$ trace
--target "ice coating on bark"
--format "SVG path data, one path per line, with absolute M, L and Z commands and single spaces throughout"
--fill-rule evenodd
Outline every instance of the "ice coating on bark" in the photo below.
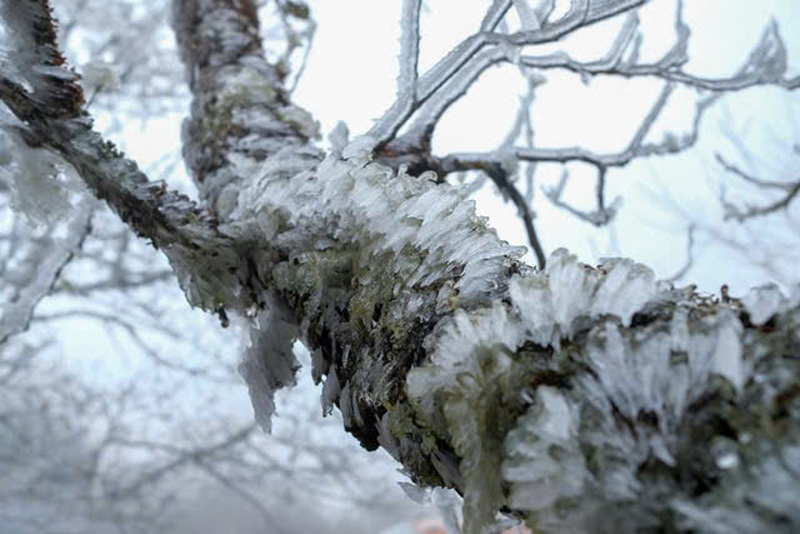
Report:
M 398 278 L 398 286 L 423 287 L 448 279 L 454 279 L 459 304 L 465 306 L 486 300 L 503 291 L 502 273 L 512 261 L 524 253 L 524 247 L 513 247 L 500 240 L 484 218 L 476 216 L 473 202 L 465 200 L 457 189 L 420 177 L 413 177 L 376 163 L 368 163 L 372 140 L 360 137 L 349 144 L 343 153 L 351 159 L 342 160 L 330 155 L 314 170 L 312 161 L 297 157 L 296 152 L 280 154 L 257 167 L 257 177 L 239 194 L 239 211 L 235 216 L 242 220 L 257 220 L 267 240 L 291 251 L 324 250 L 332 241 L 355 243 L 359 248 L 353 257 L 376 258 L 385 252 L 393 252 L 393 262 L 388 266 Z M 238 163 L 244 167 L 250 163 L 243 160 Z
M 525 249 L 502 242 L 459 190 L 423 176 L 415 177 L 370 161 L 374 140 L 361 136 L 343 149 L 344 160 L 333 154 L 320 162 L 318 150 L 285 150 L 261 163 L 235 154 L 230 158 L 237 174 L 252 177 L 238 197 L 234 224 L 269 244 L 279 257 L 301 258 L 304 268 L 312 269 L 304 280 L 293 280 L 284 266 L 277 270 L 267 262 L 257 268 L 279 278 L 276 283 L 286 291 L 299 286 L 303 292 L 305 314 L 323 313 L 318 305 L 327 301 L 332 290 L 347 307 L 362 298 L 385 298 L 385 314 L 412 313 L 424 307 L 429 312 L 446 313 L 457 307 L 473 307 L 487 303 L 507 293 L 507 274 Z M 337 400 L 346 423 L 361 424 L 360 407 L 350 383 L 326 367 L 315 372 L 329 375 L 323 392 L 323 409 L 328 412 Z M 357 283 L 330 279 L 330 272 L 312 271 L 332 264 L 327 257 L 344 266 Z M 389 283 L 378 295 L 360 293 L 362 287 Z M 335 349 L 340 358 L 346 358 L 351 347 L 337 339 Z M 316 252 L 327 255 L 316 268 L 313 259 Z M 261 413 L 269 412 L 268 403 L 262 403 Z M 304 336 L 307 323 L 302 323 L 299 335 Z M 369 309 L 382 303 L 377 300 Z
M 785 447 L 778 456 L 764 456 L 752 467 L 760 476 L 754 477 L 737 491 L 726 495 L 719 496 L 718 501 L 712 506 L 704 506 L 688 499 L 678 498 L 672 503 L 673 508 L 681 513 L 686 527 L 705 534 L 748 534 L 756 532 L 796 532 L 796 528 L 800 521 L 800 509 L 797 505 L 797 495 L 798 475 L 796 468 L 800 463 L 800 445 Z M 770 515 L 785 518 L 782 529 L 771 528 L 765 524 L 764 517 Z M 763 516 L 753 512 L 753 508 L 762 511 Z
M 717 532 L 710 527 L 721 512 L 711 500 L 701 505 L 682 498 L 678 480 L 667 476 L 658 486 L 640 478 L 644 466 L 656 461 L 668 471 L 678 466 L 679 459 L 690 453 L 714 462 L 714 468 L 703 466 L 703 472 L 724 471 L 735 477 L 751 476 L 739 468 L 741 444 L 718 435 L 706 442 L 690 443 L 687 427 L 699 406 L 720 388 L 734 399 L 753 376 L 753 362 L 745 355 L 740 321 L 731 309 L 723 307 L 718 313 L 690 322 L 688 316 L 694 307 L 678 304 L 670 322 L 627 331 L 611 320 L 598 324 L 588 333 L 587 348 L 579 360 L 591 370 L 574 378 L 573 386 L 556 394 L 544 385 L 538 388 L 535 402 L 506 439 L 502 476 L 511 485 L 509 497 L 512 508 L 534 511 L 535 525 L 545 532 L 605 532 L 626 531 L 650 523 L 655 530 L 664 519 L 659 514 L 676 513 L 688 523 L 702 525 L 698 532 Z M 731 500 L 723 510 L 732 510 L 746 498 L 732 483 L 719 483 L 720 498 Z M 756 485 L 770 485 L 776 474 L 767 472 L 777 466 L 763 459 Z M 769 524 L 747 512 L 746 532 L 762 531 Z M 740 489 L 758 499 L 764 499 L 766 488 L 752 489 L 748 483 Z M 558 424 L 553 422 L 556 413 L 561 414 Z M 788 507 L 775 505 L 785 514 Z M 672 500 L 664 500 L 662 495 L 673 495 Z M 724 377 L 729 387 L 717 380 Z
M 509 452 L 502 468 L 503 478 L 512 484 L 507 504 L 515 509 L 540 510 L 551 507 L 559 498 L 578 495 L 582 492 L 585 478 L 589 475 L 577 441 L 579 416 L 575 407 L 555 388 L 543 386 L 537 390 L 537 402 L 520 418 L 518 427 L 508 433 L 505 444 Z M 557 456 L 550 453 L 557 450 Z
M 28 99 L 39 107 L 39 111 L 51 118 L 61 118 L 75 115 L 82 104 L 81 92 L 76 82 L 80 77 L 65 66 L 63 57 L 55 45 L 55 29 L 49 2 L 45 0 L 30 0 L 25 2 L 13 1 L 0 1 L 0 73 L 5 91 L 18 91 L 16 100 Z
M 407 393 L 419 412 L 429 421 L 437 421 L 439 409 L 447 421 L 451 439 L 463 460 L 461 467 L 465 480 L 465 531 L 478 532 L 503 502 L 502 482 L 496 468 L 499 463 L 497 456 L 477 445 L 487 440 L 481 413 L 494 411 L 502 394 L 494 390 L 518 375 L 518 366 L 511 355 L 527 341 L 559 347 L 562 339 L 570 339 L 578 317 L 616 316 L 625 324 L 630 324 L 632 316 L 654 296 L 656 287 L 652 271 L 629 260 L 606 260 L 603 269 L 593 269 L 581 264 L 564 249 L 552 254 L 545 272 L 515 277 L 510 284 L 511 307 L 497 302 L 477 312 L 458 310 L 431 342 L 435 347 L 430 366 L 410 370 L 407 382 Z M 563 405 L 558 396 L 545 391 L 544 395 L 557 412 Z M 437 392 L 448 396 L 442 407 L 436 404 Z M 550 416 L 547 424 L 554 429 L 560 424 Z M 518 492 L 519 499 L 531 499 L 522 493 Z
M 544 345 L 559 343 L 559 338 L 569 338 L 574 320 L 580 316 L 594 316 L 609 314 L 617 316 L 626 327 L 630 324 L 633 314 L 654 296 L 656 291 L 655 277 L 650 269 L 629 259 L 605 259 L 600 269 L 593 269 L 578 262 L 576 257 L 564 249 L 559 249 L 551 255 L 544 274 L 527 277 L 517 277 L 511 282 L 510 291 L 512 299 L 531 336 L 531 340 Z
M 662 514 L 677 514 L 678 522 L 699 522 L 705 517 L 704 533 L 716 513 L 712 505 L 662 497 L 682 495 L 680 476 L 670 476 L 657 484 L 645 477 L 686 468 L 687 462 L 711 462 L 714 467 L 700 466 L 701 472 L 723 470 L 727 476 L 744 477 L 741 446 L 701 417 L 703 405 L 720 395 L 734 403 L 753 388 L 767 388 L 763 394 L 778 395 L 777 390 L 755 381 L 756 367 L 775 364 L 768 351 L 753 352 L 740 317 L 741 307 L 735 302 L 710 301 L 656 282 L 651 271 L 628 260 L 606 260 L 596 269 L 581 264 L 564 250 L 555 252 L 545 272 L 514 277 L 509 287 L 510 302 L 493 304 L 473 312 L 459 310 L 433 333 L 428 340 L 432 353 L 429 365 L 410 370 L 405 390 L 417 413 L 431 426 L 443 425 L 461 460 L 467 532 L 478 532 L 500 505 L 530 512 L 530 525 L 544 532 L 615 532 L 662 524 Z M 793 308 L 767 289 L 742 300 L 766 309 L 755 317 L 760 321 Z M 492 444 L 497 429 L 488 423 L 520 405 L 528 407 L 506 432 L 500 461 Z M 715 491 L 741 505 L 741 494 L 721 484 Z M 752 525 L 771 525 L 767 517 L 752 521 Z M 791 379 L 786 373 L 777 375 L 784 382 Z M 770 486 L 760 473 L 759 485 Z M 500 464 L 499 474 L 490 467 Z M 529 378 L 514 379 L 529 372 Z
M 568 338 L 571 334 L 572 323 L 578 315 L 616 313 L 627 323 L 635 311 L 646 303 L 656 290 L 652 272 L 628 261 L 612 261 L 609 272 L 591 270 L 577 262 L 576 257 L 561 249 L 552 255 L 546 272 L 513 278 L 509 292 L 514 305 L 512 309 L 499 303 L 473 314 L 459 309 L 437 339 L 431 367 L 411 370 L 406 387 L 409 396 L 427 418 L 436 419 L 436 409 L 432 401 L 435 391 L 445 391 L 464 399 L 444 404 L 446 415 L 463 424 L 453 424 L 451 430 L 455 443 L 470 444 L 480 432 L 479 421 L 465 426 L 462 422 L 476 419 L 469 415 L 482 400 L 487 383 L 507 380 L 513 369 L 513 360 L 504 354 L 513 352 L 529 339 L 543 345 L 558 344 L 561 337 Z M 466 445 L 460 453 L 466 460 L 461 465 L 466 477 L 465 514 L 471 529 L 493 514 L 492 506 L 502 504 L 502 492 L 496 489 L 500 477 L 492 477 L 490 469 L 483 468 L 487 455 Z M 481 503 L 481 507 L 469 513 L 470 503 Z M 630 283 L 630 292 L 623 287 L 625 282 Z
M 401 17 L 401 48 L 399 58 L 399 73 L 397 81 L 399 99 L 416 97 L 417 66 L 419 51 L 419 19 L 421 4 L 421 0 L 404 0 Z

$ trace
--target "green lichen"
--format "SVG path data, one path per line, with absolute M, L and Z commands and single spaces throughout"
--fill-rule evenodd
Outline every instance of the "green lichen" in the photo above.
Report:
M 392 436 L 397 442 L 399 447 L 405 454 L 404 463 L 412 472 L 417 483 L 423 486 L 442 486 L 444 483 L 431 462 L 429 457 L 432 452 L 439 449 L 442 445 L 431 432 L 419 424 L 412 409 L 408 403 L 400 403 L 393 406 L 387 403 L 387 425 Z

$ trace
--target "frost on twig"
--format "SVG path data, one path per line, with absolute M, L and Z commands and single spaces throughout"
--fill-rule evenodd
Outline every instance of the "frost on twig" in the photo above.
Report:
M 255 238 L 271 244 L 271 250 L 259 251 L 254 257 L 258 278 L 288 303 L 291 314 L 300 322 L 297 335 L 314 349 L 314 376 L 327 378 L 324 390 L 326 409 L 335 402 L 341 409 L 346 427 L 371 448 L 377 446 L 378 427 L 372 410 L 396 401 L 405 366 L 435 318 L 457 307 L 474 307 L 505 293 L 504 273 L 516 270 L 523 249 L 506 244 L 475 214 L 472 202 L 466 202 L 457 189 L 370 162 L 356 140 L 343 153 L 349 160 L 330 155 L 319 164 L 288 149 L 251 169 L 252 182 L 241 191 L 236 219 Z M 265 358 L 266 366 L 283 365 L 274 339 L 260 347 L 270 351 L 255 350 L 250 358 Z M 361 382 L 371 376 L 378 391 Z M 384 328 L 387 336 L 370 334 Z M 269 412 L 257 407 L 266 419 Z
M 570 176 L 568 171 L 565 168 L 557 185 L 553 187 L 543 187 L 543 191 L 545 195 L 555 206 L 565 210 L 578 219 L 598 227 L 611 223 L 622 205 L 622 197 L 615 197 L 610 205 L 606 205 L 605 198 L 605 183 L 606 169 L 602 166 L 599 172 L 596 189 L 597 206 L 595 210 L 591 211 L 586 211 L 579 209 L 564 201 L 562 197 Z
M 726 200 L 724 196 L 724 188 L 721 198 L 726 220 L 731 219 L 741 222 L 754 218 L 771 214 L 788 208 L 800 192 L 800 179 L 784 181 L 766 180 L 756 177 L 744 171 L 737 166 L 726 161 L 721 155 L 717 154 L 716 158 L 720 165 L 729 173 L 739 178 L 745 182 L 759 189 L 767 191 L 776 191 L 781 193 L 781 197 L 776 201 L 760 206 L 748 205 L 743 209 Z
M 20 122 L 14 128 L 27 145 L 49 148 L 73 168 L 96 197 L 104 200 L 133 231 L 163 250 L 171 262 L 191 303 L 209 310 L 219 311 L 226 306 L 239 306 L 239 255 L 231 238 L 219 229 L 219 221 L 210 213 L 200 209 L 186 197 L 168 190 L 164 183 L 149 181 L 136 165 L 93 130 L 92 121 L 82 109 L 83 95 L 76 76 L 65 65 L 57 46 L 55 28 L 47 0 L 37 0 L 23 3 L 3 3 L 1 14 L 6 28 L 14 28 L 7 36 L 13 45 L 4 56 L 5 61 L 0 76 L 0 98 Z
M 0 278 L 4 282 L 0 286 L 0 293 L 3 297 L 0 301 L 0 347 L 11 337 L 20 333 L 28 328 L 36 305 L 51 292 L 62 269 L 79 250 L 90 229 L 90 223 L 95 201 L 90 197 L 84 197 L 69 214 L 34 231 L 17 228 L 13 232 L 23 234 L 9 237 L 14 240 L 21 240 L 27 232 L 31 238 L 29 243 L 19 244 L 21 250 L 14 250 L 13 241 L 3 252 L 7 255 L 0 264 Z M 35 234 L 41 234 L 37 239 L 31 239 Z

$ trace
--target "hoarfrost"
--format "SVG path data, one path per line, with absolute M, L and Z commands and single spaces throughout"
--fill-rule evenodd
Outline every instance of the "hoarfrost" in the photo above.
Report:
M 80 76 L 64 66 L 64 61 L 56 47 L 40 45 L 41 33 L 52 27 L 51 13 L 48 2 L 32 2 L 2 1 L 0 7 L 0 70 L 3 74 L 4 82 L 9 82 L 9 88 L 20 89 L 25 92 L 25 96 L 38 104 L 47 113 L 68 115 L 77 112 L 80 100 L 74 83 Z
M 86 194 L 86 189 L 71 167 L 67 165 L 54 153 L 45 149 L 28 147 L 14 126 L 0 129 L 0 181 L 5 182 L 11 191 L 11 206 L 24 215 L 30 225 L 50 225 L 66 217 L 69 213 Z M 0 126 L 5 121 L 0 116 Z
M 514 372 L 514 364 L 509 355 L 521 340 L 521 329 L 509 317 L 504 306 L 496 302 L 490 308 L 471 314 L 462 310 L 457 311 L 436 342 L 437 349 L 431 359 L 433 366 L 413 369 L 408 374 L 406 389 L 410 399 L 420 413 L 429 420 L 437 420 L 434 392 L 440 391 L 448 397 L 442 409 L 455 450 L 463 460 L 460 467 L 465 489 L 464 517 L 465 523 L 464 532 L 468 534 L 480 532 L 481 525 L 491 522 L 494 512 L 504 499 L 498 468 L 499 461 L 490 440 L 483 435 L 485 411 L 491 412 L 496 408 L 499 392 L 504 389 Z M 440 473 L 444 478 L 448 473 Z
M 730 381 L 740 391 L 745 379 L 742 349 L 740 340 L 742 329 L 741 324 L 730 310 L 724 310 L 718 324 L 716 344 L 712 357 L 713 361 L 712 370 Z
M 301 135 L 310 139 L 318 139 L 320 125 L 308 111 L 298 106 L 288 105 L 277 109 L 276 114 L 282 121 L 290 125 Z
M 342 158 L 346 160 L 350 160 L 357 165 L 364 165 L 372 160 L 372 154 L 374 149 L 378 142 L 376 139 L 368 135 L 363 135 L 355 138 L 342 150 Z
M 753 288 L 741 299 L 747 309 L 752 323 L 759 326 L 767 322 L 776 314 L 786 309 L 791 305 L 776 284 L 769 284 Z
M 247 383 L 257 423 L 267 432 L 271 432 L 271 417 L 275 410 L 274 392 L 282 387 L 294 385 L 296 372 L 300 366 L 293 351 L 293 345 L 297 335 L 297 329 L 288 311 L 282 307 L 277 299 L 273 298 L 267 303 L 268 309 L 258 314 L 249 329 L 245 331 L 244 350 L 244 358 L 238 369 Z
M 22 31 L 28 25 L 10 24 L 23 18 L 27 19 L 30 16 L 25 8 L 20 8 L 18 2 L 3 2 L 0 6 L 0 17 L 2 21 L 0 33 L 0 70 L 11 80 L 24 86 L 30 90 L 35 81 L 30 79 L 29 67 L 38 63 L 36 51 L 36 44 L 27 31 Z
M 331 153 L 338 155 L 341 155 L 343 150 L 346 148 L 349 143 L 349 130 L 345 122 L 339 121 L 334 128 L 328 135 L 328 139 L 330 146 Z
M 437 349 L 430 359 L 435 368 L 412 369 L 407 380 L 407 391 L 410 397 L 420 403 L 422 412 L 433 418 L 432 396 L 428 393 L 441 389 L 454 389 L 463 385 L 469 376 L 475 377 L 482 374 L 478 359 L 472 356 L 481 347 L 494 347 L 498 350 L 514 350 L 522 339 L 521 331 L 511 320 L 502 306 L 496 305 L 477 314 L 470 314 L 462 310 L 457 310 L 452 319 L 436 342 Z M 497 362 L 508 369 L 510 361 L 499 352 Z M 471 387 L 477 387 L 478 383 L 472 380 Z
M 336 242 L 358 243 L 361 249 L 351 252 L 358 265 L 391 251 L 393 260 L 385 266 L 402 287 L 425 287 L 437 282 L 454 279 L 458 302 L 463 305 L 487 302 L 490 297 L 504 292 L 503 271 L 526 251 L 523 247 L 512 247 L 500 240 L 484 219 L 475 215 L 474 202 L 465 202 L 459 191 L 451 186 L 393 171 L 382 165 L 369 162 L 374 140 L 363 136 L 352 141 L 343 151 L 344 161 L 330 155 L 314 170 L 314 162 L 288 151 L 277 155 L 258 167 L 253 180 L 240 192 L 238 212 L 233 216 L 242 221 L 256 221 L 267 240 L 291 251 L 328 249 Z
M 585 480 L 589 476 L 576 439 L 579 418 L 574 406 L 555 388 L 543 386 L 537 389 L 537 401 L 519 420 L 516 428 L 508 433 L 505 442 L 505 447 L 509 452 L 502 466 L 503 479 L 512 483 L 508 503 L 514 509 L 540 510 L 550 507 L 559 497 L 580 495 Z
M 703 534 L 750 534 L 756 532 L 796 532 L 796 527 L 800 522 L 800 509 L 797 505 L 797 485 L 798 473 L 795 466 L 800 465 L 800 447 L 796 445 L 786 447 L 776 456 L 767 456 L 752 467 L 752 472 L 759 475 L 752 477 L 735 491 L 727 492 L 718 491 L 699 502 L 677 497 L 670 503 L 672 508 L 682 516 L 683 528 Z M 771 528 L 764 526 L 776 524 L 765 521 L 768 517 L 781 518 L 781 527 Z
M 401 18 L 402 35 L 401 40 L 401 49 L 399 58 L 398 95 L 400 99 L 404 98 L 413 99 L 416 95 L 417 69 L 419 50 L 419 19 L 421 0 L 404 0 Z
M 606 259 L 601 269 L 592 269 L 579 263 L 577 257 L 560 248 L 551 255 L 544 273 L 515 278 L 511 283 L 510 290 L 512 300 L 533 340 L 542 345 L 558 344 L 560 337 L 569 338 L 575 318 L 587 315 L 592 317 L 609 314 L 619 317 L 623 325 L 628 326 L 634 314 L 656 295 L 656 285 L 653 272 L 648 268 L 627 259 Z
M 536 400 L 506 438 L 503 477 L 510 485 L 510 505 L 515 508 L 536 511 L 536 526 L 552 532 L 602 531 L 614 525 L 626 532 L 625 522 L 634 517 L 630 508 L 649 501 L 657 502 L 659 489 L 648 488 L 638 480 L 641 467 L 654 458 L 668 466 L 676 466 L 686 439 L 685 420 L 694 416 L 687 408 L 711 392 L 714 374 L 723 377 L 739 392 L 750 379 L 754 366 L 745 356 L 741 339 L 742 326 L 734 312 L 724 304 L 716 314 L 688 321 L 693 304 L 677 304 L 670 322 L 626 330 L 614 321 L 604 320 L 589 331 L 585 352 L 578 358 L 592 371 L 576 375 L 571 388 L 556 390 L 545 385 L 536 388 Z M 741 462 L 735 445 L 723 447 L 718 439 L 709 445 L 710 455 L 719 470 L 737 472 Z M 711 511 L 681 501 L 674 504 L 676 510 L 697 521 Z M 548 317 L 539 308 L 533 313 L 520 313 L 525 317 Z M 582 500 L 579 508 L 571 509 L 576 498 Z M 620 421 L 626 421 L 630 431 L 620 428 Z M 544 291 L 540 279 L 537 296 Z M 590 473 L 585 466 L 590 460 L 593 466 Z M 673 505 L 659 502 L 658 507 Z
M 506 435 L 501 467 L 502 482 L 510 489 L 505 504 L 514 509 L 535 511 L 535 526 L 549 532 L 611 531 L 659 521 L 649 510 L 672 506 L 660 500 L 660 488 L 640 480 L 643 466 L 653 463 L 675 469 L 686 454 L 686 420 L 695 416 L 689 408 L 719 387 L 737 396 L 753 376 L 755 364 L 745 352 L 742 324 L 730 304 L 716 302 L 713 314 L 704 300 L 694 300 L 670 285 L 656 283 L 652 271 L 629 260 L 605 260 L 597 270 L 578 263 L 575 257 L 562 250 L 553 254 L 545 271 L 514 277 L 509 287 L 510 300 L 470 312 L 459 309 L 428 338 L 431 354 L 429 365 L 409 371 L 405 389 L 418 414 L 431 423 L 445 421 L 451 440 L 462 459 L 465 496 L 465 517 L 469 522 L 479 515 L 467 513 L 477 500 L 493 499 L 496 504 L 504 499 L 490 493 L 497 481 L 485 471 L 495 453 L 467 442 L 492 439 L 476 421 L 497 417 L 496 395 L 510 395 L 502 388 L 531 365 L 541 377 L 561 376 L 558 388 L 545 381 L 530 391 L 513 390 L 510 397 L 524 400 L 528 408 Z M 742 464 L 735 449 L 708 453 L 716 469 L 738 474 Z M 534 342 L 541 361 L 525 362 L 528 341 Z M 631 327 L 635 314 L 642 314 L 637 326 Z

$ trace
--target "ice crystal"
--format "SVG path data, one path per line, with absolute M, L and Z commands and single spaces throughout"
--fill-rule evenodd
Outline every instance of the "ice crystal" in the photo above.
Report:
M 432 353 L 428 365 L 410 370 L 405 389 L 418 414 L 431 426 L 443 424 L 462 461 L 466 529 L 475 532 L 474 521 L 487 520 L 491 512 L 485 501 L 531 512 L 532 526 L 546 532 L 629 532 L 648 524 L 655 530 L 664 518 L 655 510 L 667 510 L 682 522 L 699 522 L 707 513 L 718 517 L 711 507 L 661 499 L 666 487 L 647 478 L 662 469 L 685 469 L 687 454 L 704 460 L 710 469 L 738 477 L 753 461 L 743 456 L 741 444 L 711 430 L 695 411 L 721 392 L 735 400 L 758 380 L 752 350 L 748 348 L 737 302 L 714 304 L 713 313 L 708 302 L 655 280 L 651 270 L 627 260 L 606 260 L 596 269 L 581 264 L 566 251 L 556 251 L 545 271 L 514 277 L 509 288 L 510 300 L 472 311 L 458 310 L 427 339 Z M 501 419 L 500 398 L 528 406 L 505 435 L 500 472 L 508 497 L 492 492 L 499 482 L 486 466 L 497 465 L 497 451 L 486 446 L 495 436 L 482 421 Z M 759 290 L 742 300 L 760 322 L 794 307 L 769 288 Z M 531 390 L 505 389 L 514 377 L 533 369 L 540 378 L 522 383 L 543 383 Z M 687 427 L 711 434 L 707 442 L 687 443 Z M 546 382 L 557 376 L 556 387 Z
M 345 122 L 339 121 L 331 132 L 329 133 L 328 138 L 331 152 L 338 155 L 341 155 L 343 150 L 346 148 L 349 143 L 349 130 Z
M 330 155 L 314 171 L 309 160 L 299 159 L 291 153 L 276 156 L 258 167 L 257 178 L 239 194 L 239 211 L 236 217 L 242 220 L 257 220 L 267 240 L 276 240 L 291 250 L 317 250 L 329 247 L 333 239 L 360 244 L 362 248 L 353 255 L 364 261 L 390 251 L 395 260 L 387 266 L 405 287 L 425 287 L 444 280 L 457 279 L 454 286 L 459 302 L 469 304 L 501 292 L 502 269 L 524 252 L 524 248 L 510 246 L 501 240 L 475 212 L 474 203 L 465 201 L 455 188 L 393 171 L 377 163 L 369 163 L 373 140 L 362 137 L 352 141 L 344 151 L 345 161 Z
M 62 117 L 76 114 L 82 101 L 81 92 L 75 83 L 80 77 L 65 66 L 64 60 L 56 46 L 41 44 L 55 39 L 51 32 L 54 24 L 48 2 L 42 1 L 25 2 L 5 1 L 0 3 L 0 67 L 7 89 L 18 89 L 45 115 L 52 117 Z
M 520 419 L 516 428 L 508 433 L 504 447 L 510 451 L 502 468 L 503 478 L 513 484 L 508 503 L 514 509 L 540 510 L 552 506 L 555 501 L 561 497 L 579 495 L 583 488 L 584 481 L 589 475 L 576 441 L 579 418 L 575 405 L 571 403 L 556 389 L 544 386 L 538 389 L 536 403 Z
M 753 288 L 741 299 L 748 312 L 752 323 L 760 326 L 767 322 L 776 314 L 788 308 L 790 304 L 776 284 L 769 284 Z
M 271 417 L 275 409 L 274 394 L 276 390 L 286 386 L 294 385 L 296 371 L 300 367 L 293 351 L 293 345 L 297 335 L 297 327 L 292 321 L 289 313 L 281 305 L 277 299 L 272 298 L 268 303 L 268 309 L 260 313 L 253 321 L 252 326 L 245 331 L 245 342 L 244 359 L 240 365 L 239 370 L 248 386 L 257 422 L 267 432 L 271 432 Z
M 363 165 L 372 160 L 372 153 L 377 143 L 377 140 L 367 135 L 363 135 L 355 138 L 342 150 L 341 156 L 346 160 L 350 160 L 357 165 Z
M 13 208 L 23 214 L 31 225 L 48 225 L 65 218 L 85 194 L 86 189 L 73 170 L 51 151 L 40 148 L 31 148 L 26 144 L 17 131 L 11 128 L 0 129 L 0 180 L 7 184 L 11 192 L 11 204 Z M 0 125 L 4 122 L 0 117 Z
M 594 316 L 613 314 L 620 318 L 623 325 L 629 325 L 633 314 L 655 295 L 656 287 L 653 273 L 649 268 L 625 259 L 606 259 L 602 269 L 592 269 L 579 263 L 574 255 L 569 254 L 564 248 L 553 253 L 543 274 L 515 278 L 511 284 L 510 291 L 514 304 L 525 323 L 532 340 L 542 345 L 557 344 L 559 337 L 569 337 L 575 319 L 581 316 Z

